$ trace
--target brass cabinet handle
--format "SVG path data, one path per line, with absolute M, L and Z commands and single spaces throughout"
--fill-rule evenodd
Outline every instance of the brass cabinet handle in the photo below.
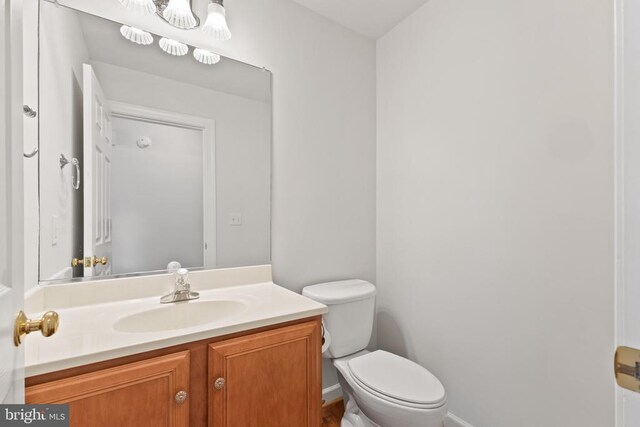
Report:
M 225 385 L 225 379 L 223 378 L 219 378 L 215 380 L 214 384 L 214 388 L 218 390 L 223 389 Z
M 181 404 L 185 402 L 187 400 L 188 394 L 186 391 L 180 391 L 176 393 L 175 397 L 175 401 L 177 404 Z
M 14 328 L 14 342 L 15 346 L 19 346 L 23 341 L 25 336 L 34 331 L 40 331 L 44 337 L 48 337 L 54 334 L 58 330 L 59 324 L 59 315 L 54 311 L 49 311 L 44 314 L 40 320 L 32 320 L 28 319 L 24 312 L 20 311 L 15 321 Z

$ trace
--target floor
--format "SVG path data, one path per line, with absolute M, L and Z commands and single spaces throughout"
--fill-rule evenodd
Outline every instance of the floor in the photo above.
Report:
M 322 412 L 322 423 L 321 427 L 340 427 L 340 422 L 344 412 L 344 403 L 342 398 L 339 398 L 323 405 Z

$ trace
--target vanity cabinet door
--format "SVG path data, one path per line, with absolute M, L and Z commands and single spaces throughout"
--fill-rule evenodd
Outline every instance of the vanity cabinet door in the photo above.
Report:
M 42 404 L 69 403 L 70 425 L 79 427 L 124 426 L 136 427 L 145 426 L 189 426 L 189 397 L 177 392 L 189 392 L 189 350 L 138 362 L 33 386 L 26 388 L 26 403 Z
M 210 344 L 208 352 L 209 426 L 218 427 L 290 427 L 319 426 L 321 421 L 321 342 L 320 321 L 313 321 Z

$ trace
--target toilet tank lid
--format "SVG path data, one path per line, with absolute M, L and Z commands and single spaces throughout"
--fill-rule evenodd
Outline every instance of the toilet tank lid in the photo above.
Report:
M 325 304 L 341 304 L 370 298 L 376 296 L 376 289 L 374 285 L 366 281 L 357 279 L 340 281 L 329 282 L 305 287 L 302 292 L 303 295 L 318 302 Z

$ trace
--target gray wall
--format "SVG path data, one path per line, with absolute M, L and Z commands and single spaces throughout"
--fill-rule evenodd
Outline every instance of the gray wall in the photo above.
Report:
M 377 42 L 378 112 L 378 344 L 423 364 L 444 382 L 452 412 L 477 427 L 596 427 L 614 425 L 614 386 L 612 367 L 614 344 L 614 215 L 613 3 L 597 0 L 501 0 L 473 1 L 432 0 Z
M 41 178 L 39 190 L 35 179 L 26 181 L 25 191 L 40 195 L 40 210 L 45 213 L 39 220 L 40 238 L 40 261 L 40 276 L 44 280 L 48 278 L 71 278 L 70 259 L 81 256 L 82 250 L 81 234 L 75 231 L 82 225 L 82 192 L 72 189 L 72 174 L 76 173 L 70 164 L 61 170 L 59 160 L 60 153 L 70 160 L 74 157 L 82 159 L 82 64 L 88 60 L 88 53 L 83 42 L 81 29 L 75 13 L 46 2 L 42 6 L 41 21 L 43 32 L 51 36 L 41 39 L 40 74 L 40 85 L 48 91 L 40 96 L 39 125 L 41 130 L 39 155 L 29 161 L 30 167 L 37 162 Z M 27 226 L 28 230 L 38 228 L 37 205 L 31 205 L 28 214 L 33 217 Z M 36 263 L 27 263 L 33 270 L 37 269 Z M 32 245 L 37 245 L 38 241 L 32 241 Z

